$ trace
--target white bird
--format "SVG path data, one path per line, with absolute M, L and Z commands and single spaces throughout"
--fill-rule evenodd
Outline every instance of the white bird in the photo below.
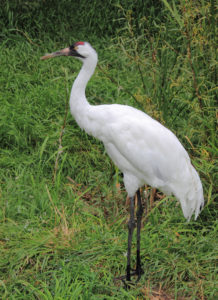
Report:
M 138 280 L 143 272 L 141 267 L 140 250 L 140 233 L 142 212 L 143 212 L 141 201 L 139 188 L 145 184 L 147 184 L 162 191 L 167 195 L 173 194 L 180 202 L 184 216 L 188 221 L 194 213 L 196 220 L 204 203 L 203 191 L 201 182 L 198 174 L 192 165 L 188 154 L 178 139 L 172 132 L 155 120 L 143 112 L 127 105 L 112 104 L 106 105 L 90 105 L 86 98 L 85 92 L 86 86 L 96 67 L 98 59 L 97 53 L 88 42 L 77 42 L 71 46 L 62 50 L 45 55 L 40 59 L 45 59 L 60 56 L 74 56 L 84 63 L 76 79 L 73 84 L 70 97 L 70 109 L 72 114 L 79 126 L 89 134 L 102 141 L 108 154 L 118 168 L 122 171 L 125 188 L 130 198 L 130 219 L 128 225 L 128 240 L 127 263 L 126 275 L 119 278 L 125 278 L 129 282 L 132 274 L 130 267 L 131 246 L 132 236 L 135 225 L 134 215 L 135 195 L 137 193 L 138 204 L 137 219 L 137 256 L 136 269 L 133 274 L 138 275 Z

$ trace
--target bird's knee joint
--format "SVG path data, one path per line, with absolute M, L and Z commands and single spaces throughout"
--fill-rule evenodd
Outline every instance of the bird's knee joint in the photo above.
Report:
M 128 224 L 128 228 L 129 230 L 134 229 L 136 225 L 135 224 L 135 220 L 129 220 Z
M 143 211 L 143 209 L 141 207 L 137 212 L 136 214 L 137 218 L 142 217 Z

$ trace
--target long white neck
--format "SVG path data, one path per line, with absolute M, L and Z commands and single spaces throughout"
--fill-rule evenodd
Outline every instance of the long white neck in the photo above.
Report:
M 82 117 L 83 113 L 87 110 L 87 106 L 90 106 L 86 98 L 85 93 L 86 86 L 89 80 L 93 74 L 96 66 L 97 64 L 97 54 L 93 53 L 94 55 L 84 59 L 83 65 L 76 79 L 73 84 L 70 97 L 70 109 L 72 114 L 78 123 L 80 123 L 79 121 Z M 83 124 L 79 124 L 80 126 Z

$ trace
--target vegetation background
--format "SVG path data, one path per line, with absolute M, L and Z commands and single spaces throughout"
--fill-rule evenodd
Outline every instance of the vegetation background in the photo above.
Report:
M 216 10 L 215 1 L 195 0 L 116 0 L 100 1 L 40 0 L 24 1 L 2 0 L 0 14 L 0 105 L 0 293 L 0 299 L 217 299 L 217 208 L 215 204 L 217 176 L 216 159 L 217 155 L 216 136 L 216 81 L 217 77 L 216 60 Z M 177 135 L 187 150 L 202 180 L 205 198 L 205 208 L 196 222 L 186 223 L 176 200 L 157 193 L 154 199 L 144 200 L 148 207 L 143 220 L 142 237 L 142 259 L 145 272 L 140 281 L 129 290 L 125 290 L 121 282 L 114 281 L 114 277 L 125 273 L 128 211 L 121 175 L 105 153 L 102 144 L 80 130 L 67 109 L 71 85 L 81 66 L 79 62 L 67 57 L 48 61 L 40 61 L 40 56 L 64 47 L 78 40 L 87 40 L 95 47 L 99 55 L 98 67 L 87 88 L 87 97 L 92 104 L 111 103 L 129 104 L 143 110 L 169 128 Z M 146 186 L 146 195 L 152 195 L 151 191 Z

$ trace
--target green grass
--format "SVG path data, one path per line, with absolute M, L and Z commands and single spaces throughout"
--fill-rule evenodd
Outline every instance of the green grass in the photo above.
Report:
M 122 282 L 114 281 L 114 277 L 125 273 L 126 262 L 128 209 L 121 175 L 106 154 L 102 144 L 80 130 L 67 109 L 71 85 L 81 66 L 79 62 L 67 57 L 40 62 L 40 55 L 65 47 L 69 42 L 70 30 L 65 32 L 64 22 L 58 36 L 52 37 L 53 32 L 41 34 L 39 39 L 32 39 L 30 26 L 20 32 L 6 28 L 1 32 L 0 61 L 0 102 L 1 106 L 0 119 L 0 299 L 154 299 L 158 297 L 162 299 L 217 299 L 217 221 L 216 188 L 217 176 L 216 159 L 217 155 L 215 119 L 215 59 L 212 39 L 205 42 L 213 23 L 204 25 L 204 31 L 199 33 L 195 27 L 190 29 L 189 34 L 195 33 L 191 40 L 191 65 L 187 52 L 190 42 L 179 27 L 180 22 L 170 20 L 161 26 L 157 23 L 155 29 L 158 33 L 154 38 L 151 33 L 136 34 L 137 27 L 131 20 L 131 14 L 120 7 L 119 13 L 124 12 L 124 26 L 119 27 L 119 35 L 103 39 L 93 35 L 88 39 L 99 52 L 99 66 L 87 88 L 87 97 L 92 104 L 111 103 L 129 104 L 143 110 L 163 123 L 177 135 L 189 153 L 193 163 L 200 175 L 204 187 L 205 207 L 197 220 L 186 223 L 176 199 L 165 197 L 156 201 L 143 218 L 141 241 L 142 262 L 145 272 L 139 282 L 129 290 L 125 290 Z M 59 149 L 59 140 L 66 112 L 66 124 L 62 138 L 62 152 L 59 156 L 57 168 L 55 164 Z M 184 22 L 186 15 L 179 16 L 182 0 L 175 16 Z M 39 15 L 35 26 L 42 29 L 42 23 Z M 189 9 L 189 20 L 195 19 L 194 11 Z M 205 14 L 210 7 L 202 6 L 200 14 Z M 135 236 L 133 246 L 133 267 L 135 262 Z M 196 91 L 194 83 L 197 83 L 200 98 Z M 78 33 L 74 33 L 77 39 L 82 40 Z M 193 69 L 197 75 L 194 82 Z

